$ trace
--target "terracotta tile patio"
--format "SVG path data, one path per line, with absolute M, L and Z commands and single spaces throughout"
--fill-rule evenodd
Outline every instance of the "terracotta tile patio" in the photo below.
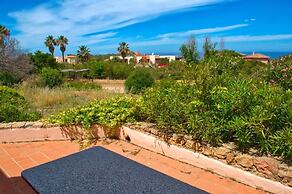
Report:
M 108 149 L 145 165 L 196 187 L 211 193 L 222 193 L 226 194 L 230 193 L 264 193 L 264 192 L 229 179 L 224 178 L 207 171 L 191 166 L 141 148 L 125 142 L 119 141 L 115 141 L 111 142 L 98 142 L 96 146 L 102 146 Z M 51 141 L 49 142 L 37 142 L 27 143 L 5 144 L 0 144 L 0 194 L 26 194 L 35 193 L 27 183 L 20 177 L 21 171 L 28 168 L 54 160 L 79 151 L 79 146 L 75 143 L 67 141 Z

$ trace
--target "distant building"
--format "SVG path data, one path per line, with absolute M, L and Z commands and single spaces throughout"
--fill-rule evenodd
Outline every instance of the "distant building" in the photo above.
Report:
M 133 56 L 129 56 L 125 57 L 125 59 L 128 63 L 129 64 L 132 58 L 135 62 L 139 63 L 144 62 L 151 64 L 159 64 L 159 61 L 162 59 L 168 59 L 169 62 L 182 59 L 174 55 L 164 55 L 162 56 L 158 55 L 154 55 L 154 53 L 153 53 L 150 55 L 142 55 L 141 53 L 137 52 L 135 52 Z M 117 57 L 120 59 L 122 59 L 122 57 L 120 56 L 110 56 L 110 60 L 112 60 Z
M 65 63 L 74 64 L 78 63 L 77 62 L 77 56 L 75 55 L 70 54 L 64 57 Z M 60 57 L 55 57 L 55 60 L 59 63 L 63 63 L 63 61 L 62 56 Z
M 262 62 L 266 64 L 268 64 L 270 61 L 270 57 L 262 54 L 256 53 L 251 54 L 253 55 L 247 55 L 243 57 L 245 60 L 250 61 L 257 61 Z

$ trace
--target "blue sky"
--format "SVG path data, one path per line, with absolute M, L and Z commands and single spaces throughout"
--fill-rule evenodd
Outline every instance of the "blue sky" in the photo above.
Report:
M 40 0 L 1 0 L 0 11 L 0 24 L 4 25 L 11 30 L 12 36 L 19 40 L 23 48 L 31 51 L 40 50 L 47 51 L 43 43 L 46 36 L 51 34 L 55 36 L 64 35 L 69 38 L 68 53 L 75 53 L 79 45 L 87 45 L 94 54 L 109 53 L 115 53 L 119 42 L 124 41 L 129 43 L 131 50 L 138 51 L 142 53 L 178 53 L 180 45 L 185 42 L 192 34 L 197 38 L 199 50 L 205 36 L 210 36 L 215 43 L 224 38 L 226 48 L 241 51 L 265 51 L 292 52 L 292 17 L 291 10 L 292 0 L 173 0 L 50 0 L 46 1 Z

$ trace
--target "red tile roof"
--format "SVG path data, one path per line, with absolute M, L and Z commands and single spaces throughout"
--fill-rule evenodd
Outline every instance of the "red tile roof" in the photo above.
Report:
M 245 56 L 244 59 L 270 59 L 270 57 L 262 54 L 257 53 L 253 53 L 255 54 Z

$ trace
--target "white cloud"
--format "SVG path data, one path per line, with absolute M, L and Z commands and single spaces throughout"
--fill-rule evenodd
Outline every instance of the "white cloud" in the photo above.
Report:
M 255 36 L 247 35 L 227 36 L 222 37 L 216 36 L 211 37 L 213 42 L 219 42 L 223 38 L 225 42 L 248 42 L 263 41 L 263 42 L 279 40 L 292 40 L 292 34 L 278 34 L 274 35 L 261 35 Z M 130 42 L 130 46 L 131 45 L 135 47 L 147 46 L 166 45 L 180 45 L 185 42 L 187 37 L 177 36 L 175 37 L 169 37 L 171 38 L 165 37 L 161 38 L 151 39 L 143 41 L 136 41 Z M 197 42 L 200 46 L 203 42 L 205 37 L 200 37 L 198 39 L 197 37 Z
M 46 35 L 51 34 L 55 36 L 62 34 L 68 37 L 71 43 L 76 44 L 84 40 L 83 45 L 88 43 L 92 44 L 96 42 L 111 40 L 115 34 L 114 32 L 106 33 L 102 36 L 83 36 L 86 34 L 103 32 L 104 31 L 110 31 L 144 21 L 148 20 L 167 13 L 179 11 L 190 8 L 194 8 L 222 2 L 228 0 L 172 0 L 170 3 L 169 0 L 129 0 L 125 1 L 119 0 L 61 0 L 56 3 L 44 3 L 31 9 L 13 12 L 9 14 L 18 22 L 16 28 L 19 32 L 17 36 L 25 47 L 34 48 L 43 44 L 43 39 Z
M 243 21 L 248 22 L 252 22 L 256 21 L 256 18 L 248 18 L 250 19 L 246 19 Z
M 198 35 L 214 33 L 228 31 L 233 30 L 239 28 L 246 27 L 249 25 L 247 24 L 239 24 L 235 25 L 221 27 L 209 28 L 203 29 L 191 30 L 183 32 L 174 32 L 170 33 L 162 34 L 157 37 L 161 38 L 165 38 L 178 37 L 186 37 L 192 35 Z
M 255 36 L 251 35 L 244 35 L 232 36 L 228 36 L 224 37 L 224 40 L 227 42 L 246 42 L 263 41 L 267 41 L 284 40 L 292 40 L 292 34 L 278 34 L 274 35 L 259 35 Z

